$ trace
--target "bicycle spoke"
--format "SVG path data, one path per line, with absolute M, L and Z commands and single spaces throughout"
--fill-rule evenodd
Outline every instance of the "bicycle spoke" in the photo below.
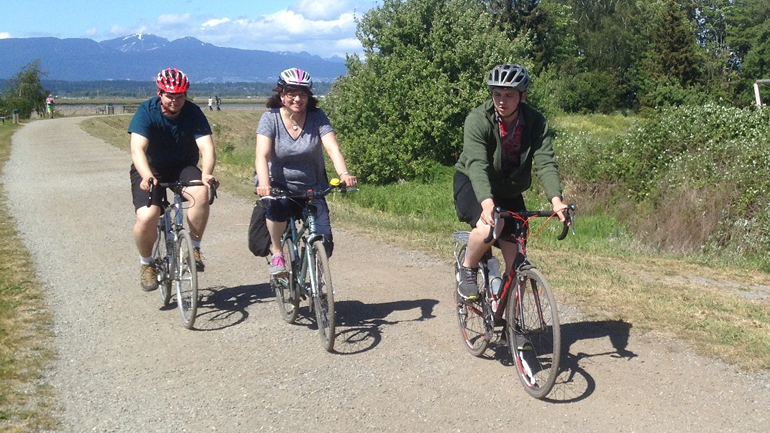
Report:
M 184 326 L 189 329 L 193 328 L 197 313 L 198 299 L 198 292 L 197 273 L 194 256 L 192 242 L 189 235 L 185 230 L 181 230 L 178 234 L 177 247 L 178 265 L 176 285 L 177 293 L 177 303 Z
M 298 315 L 299 303 L 299 298 L 296 294 L 295 277 L 295 264 L 292 258 L 293 254 L 293 242 L 287 237 L 283 242 L 283 251 L 287 272 L 280 275 L 271 276 L 271 285 L 276 295 L 276 299 L 282 319 L 288 323 L 294 323 Z
M 527 392 L 535 398 L 544 398 L 550 391 L 558 375 L 561 353 L 560 328 L 556 306 L 550 287 L 541 272 L 533 268 L 520 271 L 517 282 L 523 286 L 516 296 L 511 296 L 506 313 L 508 326 L 506 330 L 509 346 L 520 378 Z
M 481 356 L 486 350 L 490 343 L 488 336 L 492 334 L 485 319 L 483 303 L 483 296 L 474 301 L 468 301 L 461 299 L 456 286 L 454 287 L 454 299 L 459 329 L 462 338 L 466 348 L 473 356 Z M 458 253 L 458 262 L 461 263 L 464 258 L 466 246 L 462 246 Z M 483 285 L 483 276 L 480 274 L 478 280 L 480 285 Z M 458 275 L 459 269 L 455 269 L 456 275 Z
M 319 332 L 324 348 L 329 352 L 333 351 L 336 333 L 336 324 L 334 298 L 334 294 L 330 270 L 325 248 L 322 241 L 318 240 L 312 244 L 311 259 L 313 262 L 312 270 L 314 275 L 311 277 L 312 291 L 312 303 L 315 314 Z

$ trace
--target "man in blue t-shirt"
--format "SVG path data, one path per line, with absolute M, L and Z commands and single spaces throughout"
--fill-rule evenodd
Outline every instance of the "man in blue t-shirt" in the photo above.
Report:
M 216 157 L 211 128 L 203 112 L 196 104 L 186 103 L 189 80 L 185 74 L 177 69 L 169 68 L 160 72 L 156 78 L 157 95 L 141 104 L 130 122 L 129 128 L 132 163 L 130 173 L 136 218 L 133 234 L 140 255 L 141 269 L 140 279 L 143 290 L 150 291 L 157 289 L 157 272 L 152 255 L 152 248 L 157 236 L 156 229 L 160 213 L 160 205 L 165 191 L 158 188 L 152 198 L 152 205 L 147 207 L 150 183 L 201 180 L 205 185 L 185 187 L 184 196 L 189 204 L 187 215 L 189 229 L 193 242 L 197 271 L 204 271 L 200 253 L 200 244 L 209 216 L 208 185 L 217 182 L 213 175 Z

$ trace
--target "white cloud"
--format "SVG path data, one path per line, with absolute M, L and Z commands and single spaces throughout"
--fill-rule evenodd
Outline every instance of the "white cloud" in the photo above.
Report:
M 289 8 L 267 15 L 255 17 L 239 16 L 235 17 L 221 16 L 196 16 L 189 13 L 160 15 L 154 23 L 137 23 L 136 27 L 113 26 L 108 33 L 114 37 L 143 33 L 149 33 L 172 40 L 190 36 L 218 46 L 254 50 L 308 52 L 322 57 L 343 56 L 348 53 L 361 53 L 362 47 L 355 37 L 356 25 L 355 19 L 360 17 L 371 7 L 375 6 L 376 0 L 297 0 Z
M 347 0 L 299 0 L 290 7 L 289 9 L 305 17 L 310 20 L 332 20 L 343 13 L 353 9 L 354 3 Z
M 11 34 L 7 32 L 0 32 L 0 39 L 5 39 L 12 38 Z
M 95 28 L 93 28 L 86 30 L 86 36 L 89 36 L 87 37 L 92 38 L 98 35 L 98 29 L 94 27 Z
M 204 27 L 215 27 L 221 24 L 222 24 L 230 22 L 230 18 L 224 18 L 220 19 L 212 19 L 203 23 L 201 26 Z

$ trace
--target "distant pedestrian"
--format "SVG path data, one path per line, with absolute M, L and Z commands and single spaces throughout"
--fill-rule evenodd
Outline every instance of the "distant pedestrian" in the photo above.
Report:
M 55 102 L 53 97 L 50 93 L 47 98 L 45 103 L 46 105 L 46 111 L 49 118 L 52 119 L 54 118 L 54 114 Z
M 208 107 L 210 111 L 213 111 L 213 99 L 214 98 L 210 97 L 208 99 Z
M 216 94 L 215 99 L 216 107 L 217 111 L 221 111 L 221 98 L 217 95 Z

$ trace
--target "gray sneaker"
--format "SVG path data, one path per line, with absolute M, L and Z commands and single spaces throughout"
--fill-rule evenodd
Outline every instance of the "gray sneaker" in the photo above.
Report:
M 460 269 L 460 280 L 458 286 L 458 293 L 464 300 L 474 300 L 478 298 L 478 285 L 477 280 L 478 268 L 468 268 L 461 266 Z
M 158 279 L 157 281 L 158 274 L 157 270 L 155 266 L 151 264 L 142 264 L 140 272 L 140 283 L 143 290 L 148 292 L 156 290 L 158 287 Z

